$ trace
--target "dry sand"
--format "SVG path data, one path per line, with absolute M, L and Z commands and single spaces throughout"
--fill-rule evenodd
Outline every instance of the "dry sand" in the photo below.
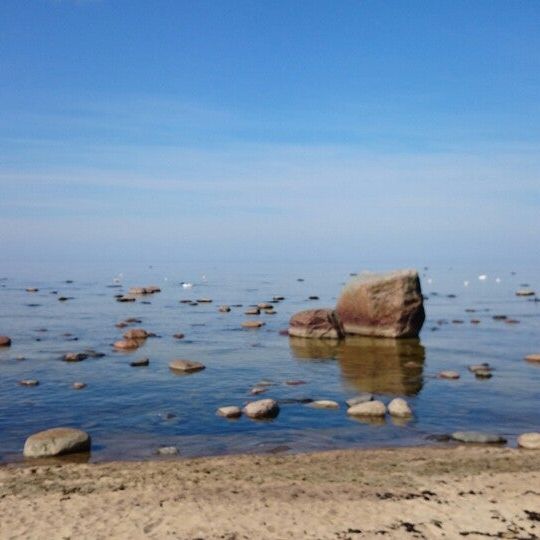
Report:
M 540 537 L 540 452 L 500 448 L 459 447 L 344 451 L 296 455 L 254 455 L 134 463 L 9 465 L 0 467 L 0 538 L 5 539 L 115 538 L 248 539 L 360 539 L 369 538 L 396 539 L 419 538 L 477 539 L 494 538 L 534 539 Z

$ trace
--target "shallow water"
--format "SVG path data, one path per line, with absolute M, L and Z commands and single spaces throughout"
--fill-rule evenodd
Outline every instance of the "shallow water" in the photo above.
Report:
M 540 303 L 513 294 L 525 282 L 535 289 L 535 274 L 522 269 L 431 269 L 423 272 L 422 285 L 425 294 L 427 318 L 419 340 L 383 340 L 352 337 L 338 344 L 293 339 L 279 334 L 293 313 L 305 308 L 332 306 L 350 272 L 363 268 L 293 267 L 239 268 L 162 265 L 125 273 L 121 288 L 111 287 L 118 268 L 81 268 L 69 272 L 47 267 L 0 276 L 0 334 L 10 335 L 13 345 L 0 351 L 0 461 L 19 461 L 25 438 L 33 432 L 60 425 L 79 427 L 93 435 L 92 460 L 154 458 L 157 447 L 176 445 L 184 456 L 250 452 L 298 451 L 367 446 L 434 444 L 425 437 L 460 430 L 482 430 L 500 433 L 513 444 L 518 433 L 539 429 L 540 366 L 523 361 L 525 354 L 540 351 Z M 414 419 L 404 423 L 388 419 L 377 424 L 348 418 L 344 400 L 366 390 L 386 402 L 395 396 L 406 396 L 414 412 Z M 226 420 L 214 414 L 219 405 L 240 405 L 266 396 L 281 400 L 281 412 L 274 421 Z M 141 327 L 158 334 L 133 353 L 114 352 L 111 345 L 123 332 L 114 323 L 129 317 L 142 318 Z M 117 303 L 113 297 L 131 286 L 157 284 L 163 291 L 133 303 Z M 208 369 L 188 376 L 178 376 L 169 371 L 168 364 L 175 357 L 202 361 Z M 275 306 L 276 315 L 244 316 L 247 306 L 272 299 L 277 294 L 286 298 Z M 105 357 L 67 364 L 59 359 L 65 353 L 89 348 L 105 353 Z M 476 380 L 466 366 L 487 361 L 496 369 L 491 380 Z M 343 404 L 339 410 L 312 409 L 299 401 L 306 399 L 333 399 Z M 262 379 L 273 382 L 265 393 L 253 398 L 248 391 Z M 436 379 L 436 374 L 444 369 L 460 371 L 461 379 L 454 381 Z M 259 330 L 243 330 L 240 323 L 254 317 L 267 323 Z M 149 367 L 131 368 L 128 362 L 145 356 L 151 360 Z M 187 305 L 179 300 L 212 297 L 212 304 Z M 520 321 L 511 325 L 491 318 L 498 313 Z M 218 313 L 219 304 L 243 304 L 228 313 Z M 39 379 L 39 387 L 19 387 L 19 380 Z M 88 383 L 83 391 L 70 388 L 74 380 Z M 182 289 L 181 280 L 194 282 L 193 289 Z M 284 384 L 291 379 L 306 382 L 295 387 Z M 183 341 L 171 337 L 177 331 L 185 334 Z M 38 287 L 38 293 L 26 293 L 25 287 Z M 411 359 L 419 365 L 412 368 L 405 366 Z M 479 273 L 489 274 L 485 281 L 478 280 Z M 308 300 L 309 295 L 319 295 L 320 301 Z M 60 295 L 73 298 L 59 303 Z M 470 323 L 472 318 L 480 319 L 478 326 Z

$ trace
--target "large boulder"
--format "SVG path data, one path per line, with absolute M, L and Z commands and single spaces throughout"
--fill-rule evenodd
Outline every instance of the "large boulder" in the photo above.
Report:
M 39 432 L 32 435 L 26 439 L 23 452 L 24 456 L 32 458 L 54 456 L 70 453 L 86 452 L 90 450 L 91 442 L 90 436 L 86 432 L 76 429 L 63 427 L 59 427 Z
M 313 309 L 299 312 L 292 316 L 289 323 L 289 329 L 288 331 L 290 336 L 308 338 L 323 338 L 338 339 L 344 336 L 343 329 L 338 318 L 333 309 Z
M 345 286 L 338 300 L 336 308 L 336 313 L 346 333 L 370 336 L 396 338 L 417 337 L 425 319 L 425 315 L 419 277 L 417 272 L 413 270 L 402 270 L 381 274 L 366 274 L 354 279 Z

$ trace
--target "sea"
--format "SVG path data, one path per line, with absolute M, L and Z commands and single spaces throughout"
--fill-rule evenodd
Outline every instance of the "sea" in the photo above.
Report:
M 160 447 L 175 446 L 180 457 L 251 453 L 291 453 L 347 448 L 411 446 L 448 444 L 446 436 L 456 431 L 473 430 L 499 434 L 513 447 L 520 433 L 540 430 L 540 365 L 525 361 L 524 355 L 540 352 L 540 304 L 535 297 L 516 297 L 516 290 L 527 287 L 540 292 L 537 269 L 423 266 L 418 269 L 425 298 L 426 320 L 418 340 L 402 340 L 350 337 L 340 342 L 298 339 L 283 335 L 292 314 L 304 309 L 334 306 L 344 284 L 363 271 L 389 270 L 371 265 L 261 263 L 256 265 L 179 263 L 151 264 L 108 263 L 63 266 L 42 264 L 16 271 L 0 270 L 0 334 L 12 337 L 12 347 L 0 348 L 0 462 L 21 462 L 25 438 L 36 432 L 60 425 L 85 429 L 92 437 L 92 452 L 84 458 L 93 461 L 169 459 L 156 454 Z M 346 400 L 366 391 L 386 403 L 398 396 L 406 399 L 414 413 L 410 420 L 367 421 L 347 416 Z M 256 421 L 243 416 L 232 421 L 216 415 L 217 408 L 265 398 L 277 399 L 281 413 L 271 421 Z M 118 352 L 111 346 L 130 327 L 141 327 L 155 334 L 134 352 Z M 116 295 L 126 293 L 131 286 L 157 285 L 162 291 L 125 304 L 117 301 Z M 202 362 L 207 369 L 190 375 L 175 375 L 167 365 L 176 358 Z M 276 297 L 285 298 L 274 304 L 275 314 L 244 315 L 249 307 Z M 62 361 L 64 353 L 95 350 L 104 356 L 71 363 Z M 494 370 L 490 379 L 477 379 L 467 366 L 487 362 Z M 339 409 L 317 409 L 309 406 L 309 399 L 338 401 Z M 437 378 L 442 370 L 458 371 L 460 378 L 454 381 Z M 260 329 L 244 329 L 242 322 L 252 319 L 265 322 Z M 115 324 L 130 317 L 142 322 L 120 330 Z M 148 367 L 131 367 L 129 362 L 148 357 Z M 37 387 L 20 386 L 22 379 L 39 380 Z M 255 396 L 249 392 L 263 381 L 265 392 Z M 231 312 L 218 312 L 219 305 L 231 305 Z M 84 381 L 86 388 L 75 390 L 71 384 Z M 212 303 L 195 303 L 204 297 Z M 172 337 L 183 332 L 183 340 Z

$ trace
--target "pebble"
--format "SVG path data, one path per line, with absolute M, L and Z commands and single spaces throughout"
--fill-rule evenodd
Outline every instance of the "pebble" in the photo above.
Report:
M 350 407 L 361 403 L 365 403 L 373 400 L 373 395 L 370 393 L 362 393 L 358 395 L 353 397 L 346 400 L 346 404 Z
M 25 379 L 20 381 L 19 380 L 19 385 L 24 386 L 31 387 L 39 385 L 39 381 L 37 380 L 29 379 Z
M 84 360 L 88 358 L 89 355 L 87 353 L 83 353 L 67 352 L 63 357 L 63 361 L 68 362 L 79 362 Z
M 534 354 L 530 354 L 526 356 L 525 355 L 525 360 L 529 362 L 540 362 L 540 353 L 536 353 Z
M 87 385 L 86 383 L 82 382 L 75 382 L 72 384 L 72 388 L 77 390 L 84 389 Z
M 262 327 L 265 323 L 261 321 L 246 321 L 242 323 L 242 327 L 247 328 L 258 328 Z
M 90 436 L 85 432 L 81 430 L 63 427 L 59 427 L 39 432 L 32 435 L 26 439 L 23 452 L 25 457 L 47 457 L 70 453 L 86 452 L 90 450 L 91 442 Z
M 365 416 L 384 417 L 386 413 L 386 406 L 380 401 L 375 400 L 356 404 L 352 406 L 347 410 L 347 414 L 355 416 Z
M 161 447 L 156 450 L 156 454 L 161 455 L 177 455 L 179 452 L 177 447 L 171 446 L 167 446 L 169 447 Z
M 275 400 L 271 399 L 264 399 L 249 403 L 244 407 L 243 412 L 249 417 L 255 419 L 275 418 L 279 413 L 279 405 Z
M 443 371 L 438 374 L 438 378 L 443 379 L 449 379 L 453 380 L 461 378 L 460 377 L 459 373 L 454 371 Z
M 451 436 L 452 439 L 461 442 L 467 443 L 486 444 L 490 444 L 505 443 L 506 439 L 498 435 L 494 434 L 472 431 L 467 431 L 465 432 L 454 432 Z
M 149 359 L 147 358 L 143 358 L 141 359 L 140 359 L 130 362 L 130 366 L 133 367 L 145 367 L 149 365 Z
M 239 406 L 224 406 L 217 409 L 217 415 L 227 418 L 237 418 L 241 416 L 242 412 Z
M 184 360 L 178 359 L 180 360 L 174 360 L 169 363 L 169 367 L 173 372 L 184 373 L 191 373 L 203 370 L 206 368 L 202 363 L 188 360 Z
M 340 404 L 335 401 L 331 400 L 317 400 L 310 402 L 307 406 L 314 408 L 321 409 L 339 409 L 339 405 Z
M 388 411 L 391 416 L 398 417 L 408 417 L 412 416 L 412 412 L 406 400 L 399 398 L 394 398 L 388 405 Z
M 7 347 L 11 346 L 11 339 L 7 336 L 0 336 L 0 347 Z
M 517 440 L 518 447 L 526 449 L 540 449 L 540 433 L 536 432 L 531 432 L 529 433 L 525 433 L 519 436 Z

